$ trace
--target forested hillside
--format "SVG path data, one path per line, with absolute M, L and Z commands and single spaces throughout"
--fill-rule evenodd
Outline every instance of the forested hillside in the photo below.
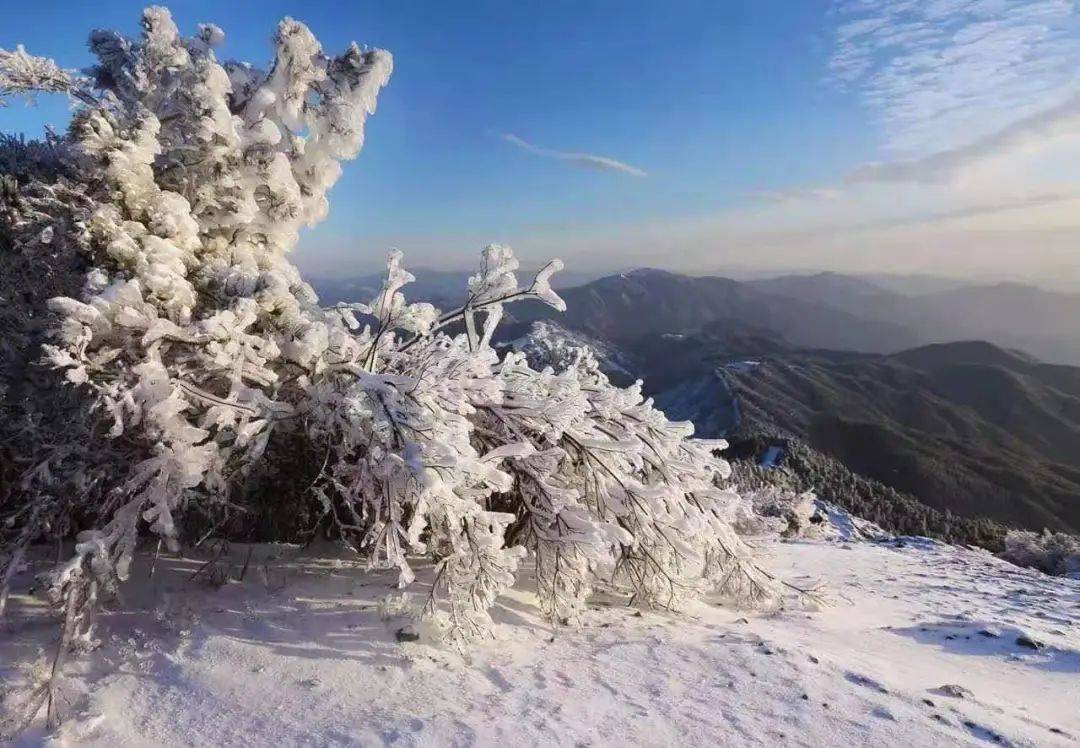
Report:
M 767 358 L 751 369 L 727 366 L 722 373 L 732 384 L 742 408 L 743 426 L 794 435 L 858 473 L 915 496 L 932 507 L 970 517 L 984 516 L 1032 529 L 1080 530 L 1080 369 L 1044 365 L 983 343 L 959 343 L 912 350 L 892 356 L 856 357 L 820 352 Z

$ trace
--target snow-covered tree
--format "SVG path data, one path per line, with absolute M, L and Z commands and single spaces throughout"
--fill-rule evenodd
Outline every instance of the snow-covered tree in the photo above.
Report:
M 90 645 L 92 610 L 128 575 L 139 537 L 150 534 L 174 550 L 200 532 L 259 522 L 300 504 L 311 509 L 311 528 L 347 540 L 375 566 L 398 568 L 402 586 L 412 583 L 416 558 L 434 559 L 437 577 L 424 613 L 449 639 L 467 639 L 488 629 L 488 610 L 524 562 L 535 564 L 541 605 L 558 621 L 572 620 L 596 583 L 624 590 L 641 604 L 671 607 L 711 589 L 747 600 L 771 595 L 773 581 L 754 566 L 728 522 L 727 464 L 715 454 L 724 444 L 693 440 L 690 424 L 669 422 L 636 387 L 613 387 L 587 350 L 576 350 L 557 367 L 538 370 L 513 351 L 500 359 L 489 343 L 507 303 L 529 298 L 562 308 L 549 280 L 562 264 L 554 260 L 522 287 L 510 248 L 489 245 L 458 309 L 445 312 L 406 300 L 402 290 L 412 278 L 395 251 L 389 258 L 385 285 L 372 301 L 324 308 L 287 257 L 301 230 L 327 216 L 327 192 L 362 146 L 365 122 L 393 68 L 389 53 L 351 45 L 341 56 L 327 56 L 303 24 L 286 18 L 274 36 L 274 59 L 267 69 L 216 59 L 223 32 L 211 24 L 184 38 L 163 8 L 149 8 L 138 40 L 98 30 L 89 39 L 98 64 L 78 75 L 20 50 L 0 53 L 0 98 L 46 91 L 68 93 L 78 104 L 61 149 L 64 174 L 21 184 L 1 215 L 14 255 L 39 258 L 79 256 L 87 267 L 80 286 L 49 300 L 54 325 L 43 350 L 48 364 L 81 399 L 77 428 L 50 431 L 0 509 L 5 542 L 0 578 L 4 591 L 28 544 L 45 536 L 77 532 L 75 554 L 50 574 L 47 589 L 65 616 L 65 646 Z
M 1080 579 L 1080 538 L 1074 535 L 1044 529 L 1042 533 L 1020 530 L 1010 530 L 1005 537 L 1005 550 L 1000 554 L 1002 558 L 1020 566 L 1035 568 L 1048 574 Z

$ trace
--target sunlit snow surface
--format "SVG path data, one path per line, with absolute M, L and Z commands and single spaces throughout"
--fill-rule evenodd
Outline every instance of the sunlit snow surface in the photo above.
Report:
M 496 636 L 463 655 L 428 645 L 395 641 L 407 607 L 392 599 L 394 575 L 368 573 L 330 548 L 256 547 L 245 580 L 215 589 L 188 579 L 202 562 L 160 560 L 152 588 L 143 563 L 125 598 L 125 607 L 102 617 L 100 650 L 70 666 L 66 724 L 52 735 L 37 727 L 25 736 L 22 744 L 163 745 L 627 745 L 934 745 L 957 744 L 1072 745 L 1080 736 L 1080 582 L 1044 576 L 975 552 L 917 539 L 881 542 L 805 541 L 786 543 L 770 539 L 757 542 L 768 569 L 794 584 L 819 585 L 828 604 L 817 612 L 790 611 L 761 616 L 703 603 L 681 616 L 628 608 L 614 597 L 594 600 L 580 629 L 552 629 L 539 617 L 526 581 L 496 607 Z M 12 707 L 28 661 L 51 642 L 55 629 L 27 597 L 14 600 L 11 629 L 0 640 L 0 675 L 7 693 L 0 708 Z M 242 565 L 247 550 L 233 547 L 234 572 Z M 960 686 L 963 697 L 948 696 L 941 686 Z M 1041 644 L 1038 650 L 1016 643 L 1020 636 Z

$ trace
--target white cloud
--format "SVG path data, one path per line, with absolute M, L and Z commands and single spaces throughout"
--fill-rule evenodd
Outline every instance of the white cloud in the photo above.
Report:
M 772 203 L 784 204 L 804 200 L 832 200 L 840 198 L 843 193 L 840 189 L 828 187 L 802 186 L 796 186 L 774 190 L 756 190 L 746 194 L 750 199 Z
M 1038 231 L 1033 215 L 1071 230 L 1080 230 L 1080 215 L 1068 216 L 1080 196 L 1080 22 L 1073 0 L 852 0 L 840 6 L 835 53 L 830 64 L 832 79 L 857 91 L 883 131 L 886 161 L 861 165 L 829 183 L 760 190 L 754 194 L 762 205 L 742 211 L 738 224 L 767 244 L 775 226 L 789 227 L 781 234 L 807 240 L 823 232 L 841 236 L 894 234 L 902 227 L 920 227 L 917 235 L 925 248 L 944 226 L 962 222 L 967 231 L 994 224 L 996 231 Z M 984 236 L 981 240 L 988 258 L 995 244 Z
M 847 183 L 874 182 L 912 182 L 935 183 L 956 179 L 967 169 L 987 160 L 1000 159 L 1036 149 L 1044 149 L 1052 145 L 1059 139 L 1076 137 L 1080 132 L 1080 94 L 1075 94 L 1062 103 L 1012 123 L 1002 129 L 961 146 L 936 152 L 913 160 L 866 164 L 851 171 L 846 178 Z
M 849 0 L 838 5 L 837 13 L 842 20 L 836 31 L 836 47 L 830 65 L 832 80 L 859 92 L 866 106 L 884 129 L 889 150 L 909 156 L 953 149 L 1007 128 L 1011 124 L 1061 103 L 1074 94 L 1080 62 L 1080 46 L 1076 39 L 1080 24 L 1074 0 Z
M 1080 22 L 1074 0 L 850 0 L 841 5 L 830 77 L 859 95 L 882 135 L 881 163 L 866 164 L 818 184 L 769 186 L 746 194 L 747 200 L 696 216 L 674 216 L 626 226 L 570 227 L 547 234 L 524 231 L 518 242 L 526 253 L 541 256 L 552 247 L 577 264 L 626 266 L 654 264 L 695 272 L 724 272 L 725 268 L 834 269 L 851 272 L 933 272 L 998 279 L 1027 280 L 1080 288 L 1080 266 L 1075 257 L 1080 235 Z
M 579 167 L 623 174 L 638 177 L 648 176 L 646 172 L 636 167 L 608 157 L 585 153 L 571 152 L 543 148 L 532 144 L 513 134 L 505 133 L 500 137 L 507 142 L 519 148 L 535 155 L 563 161 Z

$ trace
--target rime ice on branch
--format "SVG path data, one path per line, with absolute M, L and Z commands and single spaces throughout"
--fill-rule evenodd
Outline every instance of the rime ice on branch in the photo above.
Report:
M 99 62 L 81 79 L 20 51 L 0 55 L 0 94 L 66 90 L 81 102 L 65 146 L 79 200 L 55 201 L 55 187 L 30 185 L 6 220 L 17 245 L 29 252 L 55 227 L 54 242 L 77 249 L 92 266 L 80 296 L 52 300 L 58 326 L 45 352 L 53 368 L 93 404 L 81 438 L 98 451 L 73 451 L 57 443 L 26 473 L 23 503 L 1 507 L 9 522 L 5 581 L 27 545 L 63 520 L 79 533 L 75 556 L 51 574 L 50 593 L 69 618 L 67 642 L 89 641 L 89 616 L 95 601 L 127 576 L 139 534 L 151 533 L 173 549 L 200 534 L 297 512 L 317 531 L 347 540 L 374 565 L 398 568 L 402 586 L 413 581 L 413 558 L 435 559 L 438 575 L 424 612 L 450 638 L 465 639 L 487 631 L 488 610 L 524 561 L 536 565 L 541 605 L 558 621 L 572 620 L 595 584 L 615 585 L 643 604 L 671 606 L 710 590 L 757 600 L 771 593 L 772 581 L 755 568 L 724 518 L 735 496 L 723 487 L 729 468 L 715 453 L 723 444 L 693 440 L 690 424 L 670 422 L 633 388 L 611 386 L 587 350 L 579 350 L 559 369 L 534 370 L 519 353 L 499 358 L 489 345 L 506 303 L 530 298 L 562 309 L 549 280 L 562 264 L 552 261 L 524 287 L 518 285 L 516 260 L 508 247 L 490 245 L 458 308 L 447 312 L 406 301 L 402 290 L 412 278 L 396 252 L 389 257 L 386 285 L 372 302 L 323 308 L 287 257 L 301 228 L 326 217 L 327 192 L 362 146 L 365 121 L 392 69 L 390 54 L 353 45 L 338 57 L 326 56 L 306 26 L 287 18 L 277 29 L 273 62 L 265 72 L 246 63 L 217 61 L 222 30 L 205 24 L 194 37 L 181 36 L 166 9 L 147 9 L 141 39 L 95 30 L 89 43 Z M 92 474 L 99 477 L 60 501 L 61 488 Z M 100 476 L 101 460 L 125 467 L 120 476 Z M 259 476 L 275 475 L 269 495 Z

